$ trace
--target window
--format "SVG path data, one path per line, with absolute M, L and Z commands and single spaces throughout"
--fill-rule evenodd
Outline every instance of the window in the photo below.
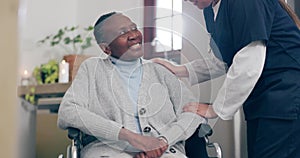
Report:
M 157 0 L 156 11 L 156 37 L 153 42 L 156 42 L 155 47 L 155 52 L 159 52 L 176 50 L 180 50 L 182 47 L 181 31 L 182 29 L 182 0 Z
M 144 0 L 145 9 L 144 20 L 144 24 L 146 28 L 144 30 L 144 39 L 145 43 L 149 43 L 148 49 L 145 53 L 145 58 L 161 57 L 169 59 L 178 62 L 180 61 L 180 51 L 182 48 L 182 0 Z

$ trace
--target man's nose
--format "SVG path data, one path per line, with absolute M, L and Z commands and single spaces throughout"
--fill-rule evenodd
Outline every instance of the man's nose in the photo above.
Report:
M 136 40 L 138 38 L 138 34 L 137 31 L 129 31 L 128 34 L 128 40 Z

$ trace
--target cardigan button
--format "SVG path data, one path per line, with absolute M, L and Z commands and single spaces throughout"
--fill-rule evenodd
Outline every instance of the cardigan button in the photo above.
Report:
M 143 132 L 147 133 L 151 131 L 151 128 L 149 127 L 145 127 L 143 130 Z
M 172 153 L 176 153 L 176 150 L 174 148 L 170 148 L 169 151 Z
M 146 109 L 145 108 L 141 108 L 139 111 L 140 115 L 142 115 L 146 113 Z

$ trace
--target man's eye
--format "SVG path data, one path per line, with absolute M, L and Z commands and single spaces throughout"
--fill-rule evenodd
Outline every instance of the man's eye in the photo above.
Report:
M 134 27 L 130 29 L 133 31 L 137 30 L 137 27 Z
M 122 35 L 126 34 L 126 31 L 122 31 L 121 30 L 120 35 Z

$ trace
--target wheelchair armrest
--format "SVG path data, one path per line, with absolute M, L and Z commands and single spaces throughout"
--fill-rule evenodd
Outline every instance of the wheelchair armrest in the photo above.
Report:
M 70 139 L 74 139 L 72 140 L 76 139 L 80 139 L 80 130 L 76 128 L 70 127 L 68 129 L 68 138 Z
M 201 125 L 198 130 L 198 135 L 201 139 L 201 137 L 206 137 L 211 136 L 213 132 L 212 129 L 209 124 L 201 124 Z
M 96 140 L 97 140 L 97 138 L 93 136 L 82 133 L 79 129 L 71 127 L 66 128 L 68 129 L 68 138 L 72 140 L 73 141 L 75 145 L 82 147 L 83 147 L 92 142 Z
M 206 148 L 208 155 L 209 158 L 222 158 L 222 151 L 220 145 L 218 143 L 210 142 L 209 139 L 209 135 L 210 137 L 213 133 L 213 131 L 209 124 L 201 124 L 201 125 L 198 130 L 198 137 L 204 137 L 206 144 Z

